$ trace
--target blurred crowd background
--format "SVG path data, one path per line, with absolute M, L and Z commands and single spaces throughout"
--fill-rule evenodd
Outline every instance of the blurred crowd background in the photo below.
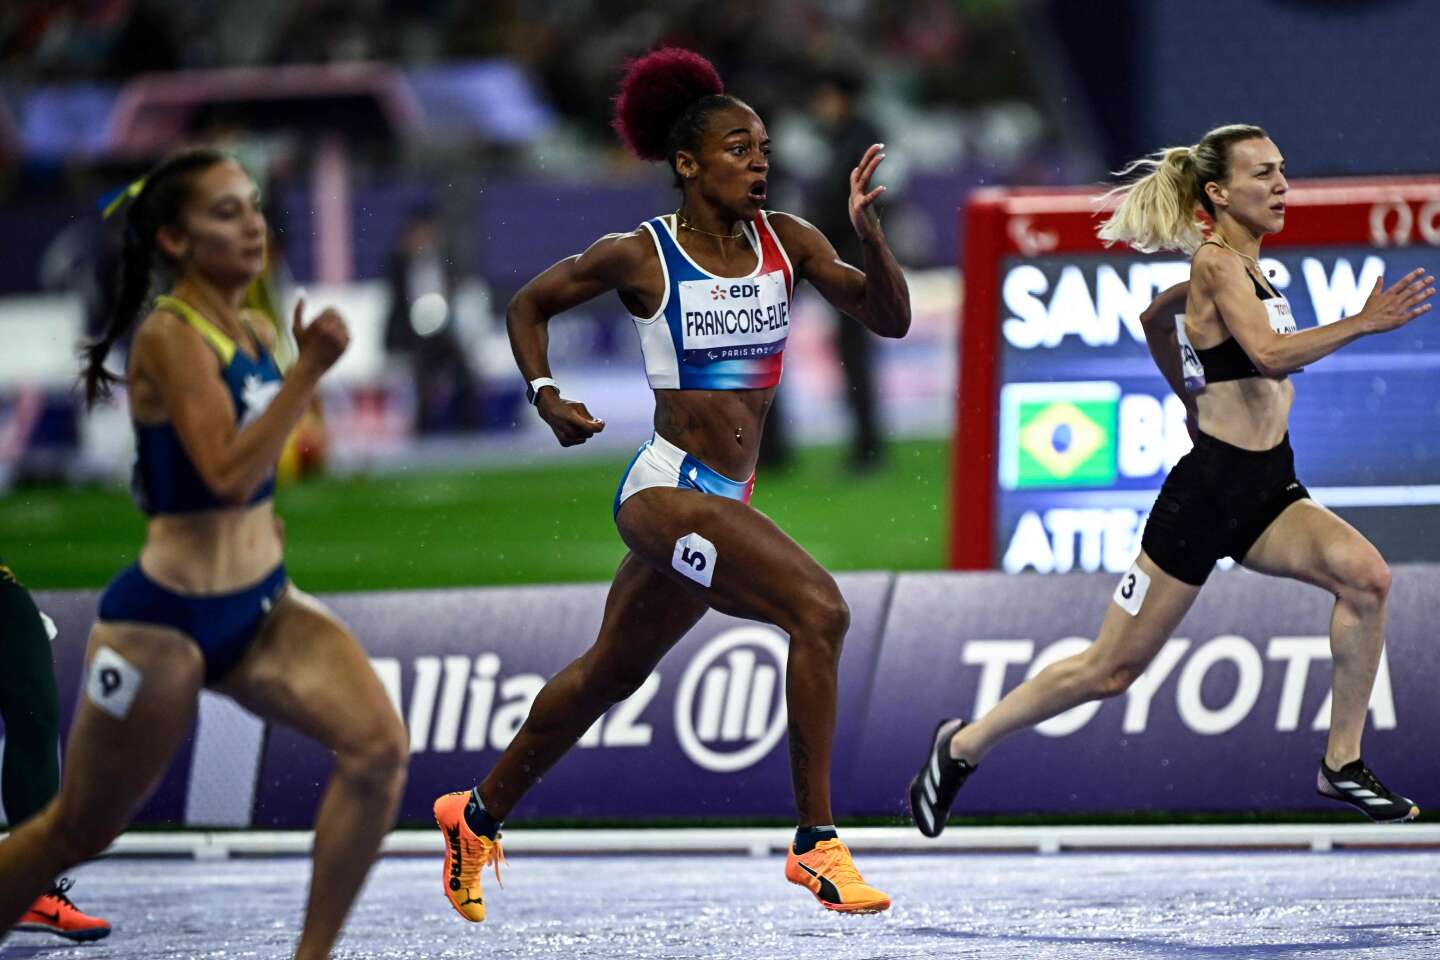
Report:
M 297 462 L 347 470 L 527 461 L 559 450 L 526 409 L 503 331 L 503 305 L 524 280 L 606 232 L 625 230 L 675 205 L 668 174 L 627 157 L 609 128 L 610 102 L 624 59 L 668 43 L 700 50 L 767 122 L 776 147 L 770 206 L 803 214 L 844 241 L 843 177 L 869 138 L 886 141 L 884 224 L 911 277 L 916 330 L 899 344 L 836 336 L 836 318 L 812 297 L 797 307 L 773 462 L 807 441 L 846 443 L 854 466 L 876 465 L 896 438 L 946 436 L 951 424 L 955 316 L 964 285 L 956 267 L 961 206 L 976 185 L 1098 183 L 1124 160 L 1231 120 L 1264 124 L 1287 153 L 1292 176 L 1425 172 L 1440 168 L 1440 128 L 1426 119 L 1436 102 L 1426 0 L 888 0 L 677 0 L 658 4 L 582 0 L 6 0 L 0 17 L 0 481 L 123 479 L 130 463 L 122 406 L 81 419 L 72 390 L 74 343 L 106 316 L 117 238 L 99 215 L 100 201 L 175 147 L 204 141 L 232 148 L 261 184 L 274 236 L 262 303 L 282 315 L 302 287 L 313 305 L 339 304 L 354 329 L 354 346 L 326 385 L 324 427 Z M 612 423 L 599 448 L 631 447 L 644 437 L 650 406 L 635 338 L 616 299 L 602 298 L 553 325 L 553 365 L 568 390 Z

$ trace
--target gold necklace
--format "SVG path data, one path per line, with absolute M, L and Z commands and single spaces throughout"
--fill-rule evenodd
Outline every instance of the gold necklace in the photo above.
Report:
M 1256 273 L 1267 276 L 1273 276 L 1273 270 L 1267 274 L 1261 267 L 1258 261 L 1258 258 L 1244 253 L 1236 248 L 1226 240 L 1224 236 L 1218 230 L 1212 231 L 1211 238 L 1215 240 L 1223 247 L 1235 253 L 1254 267 Z
M 740 231 L 733 234 L 720 234 L 708 231 L 702 230 L 693 226 L 688 220 L 683 213 L 677 210 L 676 215 L 679 228 L 687 230 L 718 239 L 739 240 L 743 235 L 743 226 Z

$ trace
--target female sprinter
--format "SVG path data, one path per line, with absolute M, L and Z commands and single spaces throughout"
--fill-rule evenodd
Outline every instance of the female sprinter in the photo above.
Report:
M 408 757 L 404 729 L 360 646 L 333 614 L 289 583 L 282 564 L 282 528 L 272 509 L 273 469 L 287 436 L 306 411 L 319 379 L 344 351 L 349 338 L 341 316 L 328 310 L 306 327 L 298 304 L 293 319 L 298 359 L 283 379 L 273 360 L 273 327 L 253 322 L 239 307 L 246 289 L 265 264 L 265 228 L 256 187 L 227 154 L 200 148 L 169 157 L 143 180 L 130 203 L 115 315 L 102 339 L 90 346 L 84 378 L 90 403 L 116 378 L 103 367 L 108 351 L 135 326 L 125 382 L 139 449 L 133 486 L 149 527 L 137 563 L 121 573 L 103 593 L 87 656 L 85 687 L 68 744 L 62 788 L 57 799 L 0 844 L 0 931 L 6 930 L 55 874 L 106 849 L 154 787 L 188 727 L 202 686 L 226 694 L 261 717 L 301 729 L 336 752 L 336 772 L 317 813 L 313 876 L 296 958 L 327 958 L 398 805 Z M 151 301 L 148 292 L 157 273 L 166 276 L 170 292 Z
M 1351 526 L 1312 500 L 1295 475 L 1287 424 L 1295 389 L 1288 375 L 1364 335 L 1393 330 L 1430 309 L 1435 279 L 1416 269 L 1386 291 L 1378 281 L 1360 314 L 1330 325 L 1297 331 L 1287 301 L 1267 284 L 1258 267 L 1261 240 L 1284 226 L 1287 185 L 1282 154 L 1261 128 L 1231 124 L 1212 131 L 1193 147 L 1176 147 L 1126 168 L 1150 172 L 1119 191 L 1124 198 L 1098 234 L 1145 252 L 1167 249 L 1193 252 L 1191 280 L 1162 294 L 1144 316 L 1147 341 L 1167 380 L 1187 404 L 1195 429 L 1195 447 L 1171 470 L 1148 517 L 1139 558 L 1119 584 L 1096 640 L 1085 652 L 1056 663 L 1010 693 L 979 721 L 941 720 L 908 794 L 921 833 L 934 837 L 942 831 L 957 791 L 990 748 L 1003 737 L 1091 700 L 1121 694 L 1143 672 L 1192 605 L 1216 560 L 1228 555 L 1258 572 L 1309 582 L 1336 595 L 1331 624 L 1333 703 L 1328 743 L 1316 776 L 1319 794 L 1350 804 L 1377 821 L 1409 820 L 1419 813 L 1412 801 L 1387 789 L 1361 760 L 1361 737 L 1382 646 L 1390 572 L 1376 548 Z M 1194 217 L 1198 204 L 1214 221 L 1207 237 Z M 1183 309 L 1183 330 L 1172 322 Z
M 792 776 L 800 825 L 786 864 L 786 878 L 809 889 L 828 909 L 853 912 L 884 911 L 890 898 L 863 882 L 832 823 L 829 776 L 839 659 L 849 611 L 832 577 L 769 519 L 748 505 L 761 432 L 780 373 L 794 283 L 806 278 L 834 305 L 882 336 L 903 337 L 910 324 L 908 290 L 872 207 L 883 188 L 868 185 L 884 154 L 879 143 L 870 147 L 850 175 L 849 213 L 864 250 L 864 271 L 839 261 L 830 242 L 809 224 L 790 215 L 765 213 L 769 142 L 764 123 L 746 103 L 726 93 L 712 65 L 695 53 L 670 47 L 630 62 L 616 98 L 615 128 L 641 159 L 669 162 L 682 196 L 676 213 L 648 220 L 636 231 L 602 237 L 581 254 L 561 261 L 522 287 L 508 308 L 511 345 L 538 411 L 564 447 L 581 443 L 604 428 L 583 403 L 566 398 L 551 376 L 546 354 L 549 318 L 612 289 L 635 319 L 656 404 L 654 435 L 639 451 L 619 483 L 613 514 L 628 552 L 614 578 L 597 641 L 541 690 L 522 729 L 486 778 L 473 790 L 440 797 L 434 809 L 446 838 L 446 893 L 467 920 L 483 920 L 479 869 L 498 857 L 498 826 L 525 793 L 611 705 L 634 693 L 665 653 L 710 609 L 778 625 L 790 638 L 786 684 Z

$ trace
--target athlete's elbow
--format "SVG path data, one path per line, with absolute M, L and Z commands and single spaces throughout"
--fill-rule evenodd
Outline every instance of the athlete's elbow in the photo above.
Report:
M 506 308 L 506 318 L 507 328 L 513 331 L 527 313 L 526 307 L 528 302 L 527 292 L 523 289 L 511 297 Z
M 870 328 L 880 336 L 893 339 L 903 338 L 908 332 L 911 326 L 911 314 L 907 304 L 905 309 L 893 312 L 883 318 L 881 323 L 875 325 Z
M 510 300 L 506 309 L 506 327 L 512 342 L 518 337 L 522 337 L 545 323 L 547 314 L 528 285 L 515 294 Z
M 204 478 L 207 485 L 218 501 L 227 506 L 239 506 L 248 502 L 260 485 L 260 481 L 255 481 L 247 478 L 238 471 L 219 470 Z
M 1161 329 L 1162 315 L 1161 311 L 1157 309 L 1157 304 L 1153 304 L 1147 308 L 1139 315 L 1139 322 L 1144 332 L 1148 333 Z
M 1259 373 L 1265 378 L 1277 378 L 1282 376 L 1291 368 L 1279 351 L 1272 348 L 1257 350 L 1255 356 L 1251 359 Z

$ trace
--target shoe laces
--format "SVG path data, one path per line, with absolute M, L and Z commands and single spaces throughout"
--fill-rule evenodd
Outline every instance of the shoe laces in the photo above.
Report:
M 462 857 L 459 879 L 463 886 L 470 887 L 478 884 L 480 875 L 484 867 L 493 865 L 497 883 L 503 888 L 500 867 L 506 861 L 498 833 L 494 840 L 484 837 L 478 838 L 474 844 L 467 843 L 467 847 L 478 846 L 484 850 L 483 855 Z
M 855 865 L 849 850 L 843 843 L 837 842 L 835 846 L 825 851 L 819 867 L 819 872 L 838 886 L 851 883 L 864 884 L 863 879 Z
M 71 900 L 67 897 L 68 890 L 73 887 L 74 881 L 69 878 L 60 878 L 55 884 L 47 895 L 53 898 L 73 910 L 77 909 Z
M 1378 795 L 1389 796 L 1390 792 L 1378 779 L 1363 761 L 1357 759 L 1353 779 L 1357 781 L 1365 788 Z

